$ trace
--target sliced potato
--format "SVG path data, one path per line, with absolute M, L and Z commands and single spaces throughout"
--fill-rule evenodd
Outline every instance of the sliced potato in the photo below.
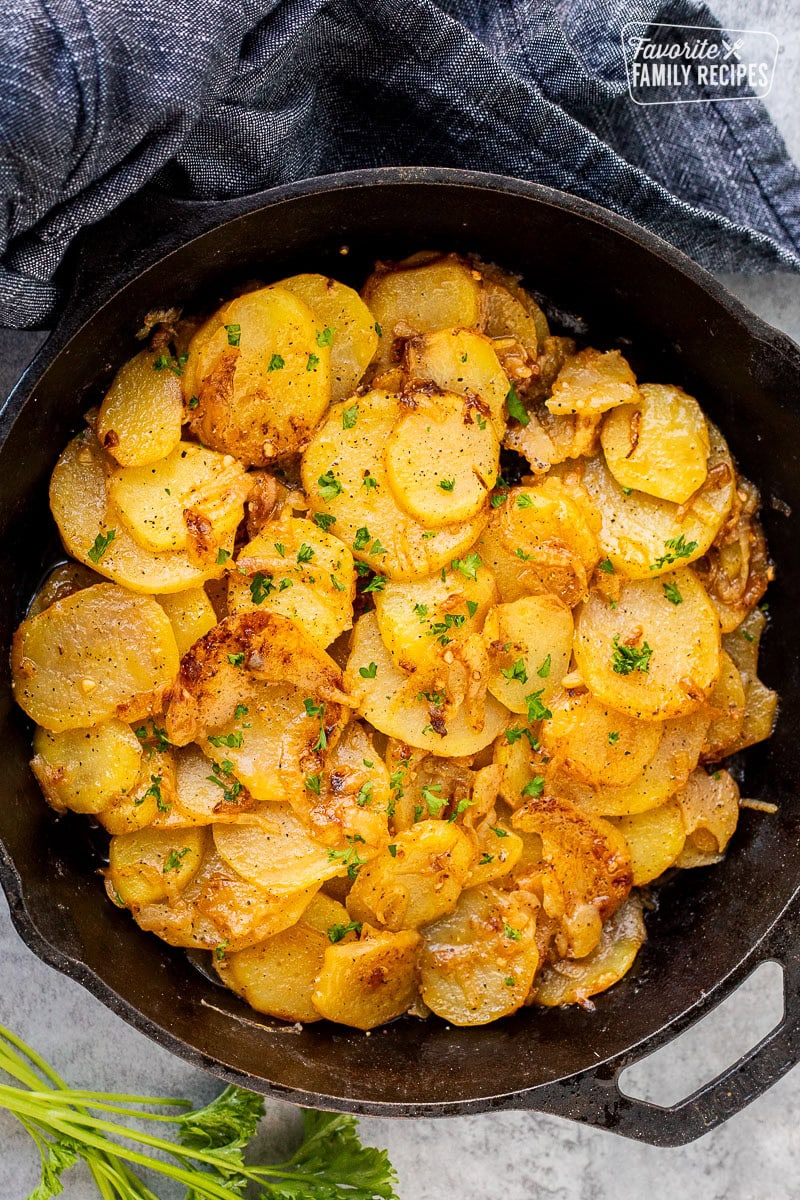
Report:
M 87 430 L 69 443 L 56 464 L 50 483 L 50 505 L 67 551 L 84 564 L 133 591 L 151 594 L 171 593 L 185 590 L 222 574 L 225 568 L 216 560 L 191 558 L 187 550 L 155 553 L 145 550 L 129 532 L 122 518 L 108 503 L 105 468 L 109 465 L 93 433 Z M 226 554 L 233 552 L 234 532 L 232 528 L 222 541 L 220 548 Z
M 537 977 L 530 999 L 533 1003 L 548 1007 L 569 1004 L 585 1004 L 590 997 L 606 990 L 620 980 L 630 969 L 646 937 L 641 902 L 637 896 L 630 896 L 604 925 L 599 944 L 589 955 L 582 959 L 561 960 L 544 967 Z
M 413 384 L 433 383 L 444 392 L 477 397 L 486 405 L 498 439 L 502 439 L 506 426 L 506 411 L 505 406 L 510 384 L 489 338 L 474 330 L 456 328 L 441 330 L 409 339 L 405 348 L 406 373 Z M 473 419 L 487 415 L 476 408 Z
M 185 889 L 198 872 L 209 834 L 203 829 L 186 829 L 177 831 L 159 830 L 152 828 L 112 837 L 109 849 L 108 881 L 125 906 L 135 909 L 173 899 Z
M 343 861 L 349 852 L 353 863 L 358 856 L 355 848 L 336 854 L 310 837 L 303 823 L 288 805 L 270 804 L 260 806 L 258 823 L 216 823 L 213 828 L 214 841 L 218 854 L 236 873 L 249 882 L 275 895 L 286 895 L 299 889 L 319 884 L 336 875 L 344 873 L 348 864 Z
M 543 405 L 535 405 L 528 408 L 528 425 L 516 425 L 508 430 L 504 441 L 504 445 L 524 456 L 534 474 L 546 474 L 553 465 L 584 456 L 594 455 L 597 451 L 601 414 L 552 415 Z
M 618 350 L 603 352 L 588 348 L 577 353 L 566 362 L 559 372 L 553 384 L 551 394 L 546 402 L 548 410 L 554 414 L 568 414 L 577 413 L 588 414 L 605 412 L 620 405 L 639 401 L 635 375 L 627 362 Z
M 101 812 L 115 795 L 126 792 L 136 784 L 142 752 L 141 745 L 129 725 L 117 720 L 96 727 L 69 729 L 56 734 L 40 727 L 35 731 L 33 745 L 35 754 L 31 767 L 48 802 L 58 811 L 70 810 L 90 814 Z
M 214 608 L 204 588 L 195 588 L 184 591 L 157 597 L 159 603 L 169 618 L 175 637 L 179 655 L 182 657 L 194 644 L 218 623 Z
M 353 600 L 355 595 L 355 572 L 352 552 L 341 541 L 309 520 L 295 516 L 286 509 L 278 519 L 267 523 L 259 534 L 242 548 L 236 560 L 236 571 L 229 574 L 228 593 L 228 610 L 231 614 L 262 609 L 280 613 L 294 621 L 320 647 L 325 648 L 352 625 Z
M 30 604 L 26 613 L 27 617 L 37 616 L 52 604 L 92 585 L 103 582 L 103 577 L 73 560 L 59 564 L 50 572 Z
M 720 667 L 720 636 L 717 615 L 704 589 L 691 571 L 683 567 L 660 579 L 627 580 L 621 587 L 619 598 L 613 605 L 598 591 L 593 591 L 577 617 L 574 651 L 579 671 L 588 688 L 600 701 L 632 717 L 647 720 L 660 720 L 689 713 L 703 705 L 718 678 Z M 677 604 L 670 600 L 668 589 L 675 589 L 682 601 Z
M 416 927 L 428 923 L 453 910 L 475 859 L 473 842 L 456 824 L 448 821 L 424 820 L 396 836 L 393 851 L 387 850 L 361 869 L 347 898 L 348 911 L 353 919 L 393 930 Z
M 493 752 L 493 761 L 500 769 L 500 775 L 498 793 L 501 799 L 513 809 L 519 808 L 524 802 L 525 796 L 524 790 L 533 778 L 544 773 L 541 757 L 533 748 L 539 745 L 525 722 L 518 721 L 497 738 Z
M 520 862 L 524 848 L 523 837 L 499 823 L 494 808 L 481 823 L 474 828 L 477 842 L 475 863 L 465 883 L 465 888 L 481 887 L 499 880 L 505 880 Z
M 335 403 L 351 396 L 375 353 L 379 340 L 372 314 L 356 291 L 344 284 L 320 274 L 300 274 L 281 280 L 278 286 L 299 296 L 313 312 L 318 325 L 317 342 L 330 345 L 331 398 Z
M 466 522 L 479 514 L 496 482 L 499 462 L 499 443 L 493 425 L 470 397 L 457 396 L 451 393 L 431 394 L 420 391 L 404 397 L 403 410 L 388 439 L 385 448 L 386 478 L 396 501 L 405 512 L 430 529 Z
M 134 720 L 160 710 L 165 692 L 172 686 L 178 671 L 178 652 L 170 622 L 155 599 L 134 595 L 115 585 L 102 583 L 82 590 L 54 604 L 40 614 L 22 622 L 13 638 L 11 657 L 14 696 L 24 711 L 47 730 L 58 732 L 100 724 L 117 716 Z
M 353 548 L 355 557 L 390 579 L 411 580 L 434 573 L 470 548 L 488 519 L 485 509 L 466 521 L 433 530 L 427 528 L 398 505 L 388 481 L 384 458 L 386 445 L 404 410 L 399 395 L 377 390 L 360 397 L 353 405 L 334 406 L 304 454 L 302 470 L 303 482 L 310 506 L 322 521 L 331 522 L 331 531 Z M 345 413 L 356 408 L 354 425 Z
M 455 911 L 432 924 L 424 932 L 420 963 L 420 990 L 425 1004 L 440 1017 L 457 1026 L 482 1025 L 516 1011 L 527 997 L 539 962 L 536 934 L 538 902 L 523 892 L 505 893 L 491 887 L 471 888 L 463 893 Z
M 757 676 L 757 664 L 759 644 L 767 619 L 759 609 L 753 609 L 733 632 L 723 637 L 723 645 L 740 672 L 745 694 L 745 714 L 741 730 L 737 739 L 725 752 L 730 754 L 767 739 L 773 731 L 778 705 L 777 693 L 765 686 Z
M 312 1003 L 319 1013 L 327 1019 L 366 1030 L 385 1023 L 409 1010 L 417 995 L 416 959 L 420 940 L 419 934 L 411 930 L 404 930 L 396 933 L 376 932 L 357 943 L 342 942 L 326 947 L 323 966 L 312 995 Z
M 389 840 L 388 819 L 391 797 L 388 772 L 376 749 L 370 733 L 361 722 L 352 720 L 327 757 L 319 793 L 305 789 L 302 796 L 293 795 L 291 799 L 294 807 L 306 824 L 313 837 L 326 846 L 363 845 L 362 854 L 384 848 Z
M 618 818 L 613 821 L 625 838 L 630 851 L 634 886 L 638 887 L 654 881 L 676 862 L 684 847 L 686 836 L 680 803 L 673 799 L 662 805 L 639 814 Z
M 198 402 L 190 411 L 190 430 L 206 447 L 234 455 L 247 465 L 262 466 L 301 449 L 329 405 L 331 392 L 330 347 L 318 342 L 318 324 L 309 306 L 298 296 L 278 285 L 249 292 L 222 306 L 192 338 L 183 384 L 186 396 Z
M 363 298 L 375 318 L 380 338 L 378 361 L 386 366 L 392 362 L 397 339 L 454 327 L 477 327 L 480 319 L 480 296 L 479 279 L 466 263 L 454 255 L 430 256 L 426 260 L 377 269 L 368 279 L 362 291 Z
M 677 387 L 643 383 L 639 388 L 639 396 L 634 404 L 618 407 L 607 415 L 602 425 L 601 441 L 607 465 L 618 484 L 679 504 L 685 504 L 706 480 L 710 445 L 708 431 L 704 415 L 697 401 Z
M 556 595 L 522 596 L 511 603 L 498 605 L 489 612 L 484 627 L 484 637 L 489 652 L 490 666 L 488 690 L 513 713 L 528 712 L 528 697 L 533 693 L 539 696 L 540 702 L 545 708 L 560 690 L 561 682 L 569 667 L 572 652 L 573 622 L 570 610 Z
M 417 699 L 419 683 L 398 670 L 382 641 L 375 613 L 366 613 L 357 622 L 353 632 L 350 654 L 344 676 L 345 686 L 363 716 L 377 729 L 408 744 L 444 757 L 455 757 L 475 753 L 491 743 L 507 722 L 507 711 L 492 696 L 487 696 L 482 729 L 476 730 L 470 725 L 463 707 L 446 723 L 438 706 L 425 698 Z M 443 732 L 437 732 L 433 722 L 437 723 Z M 368 675 L 361 675 L 362 666 Z
M 710 775 L 701 767 L 691 775 L 684 790 L 675 795 L 680 808 L 686 835 L 686 844 L 676 863 L 678 867 L 690 867 L 696 865 L 705 865 L 705 860 L 722 855 L 737 826 L 739 814 L 739 790 L 735 781 L 727 771 L 717 769 Z
M 109 501 L 134 539 L 144 550 L 156 553 L 173 550 L 186 550 L 194 562 L 216 564 L 220 549 L 224 549 L 244 516 L 244 503 L 250 491 L 250 480 L 241 464 L 230 457 L 188 442 L 180 442 L 166 458 L 145 466 L 119 467 L 110 472 L 107 485 Z
M 635 490 L 626 493 L 610 472 L 602 455 L 581 461 L 580 481 L 589 495 L 602 524 L 597 535 L 602 555 L 609 559 L 615 571 L 630 578 L 649 578 L 672 570 L 676 563 L 688 564 L 706 553 L 729 514 L 734 500 L 736 481 L 733 465 L 726 443 L 717 429 L 708 422 L 710 446 L 706 481 L 685 506 L 679 506 Z M 575 464 L 563 464 L 553 468 L 554 475 L 565 478 L 576 473 Z
M 539 738 L 551 762 L 550 770 L 559 769 L 587 784 L 600 787 L 632 784 L 642 773 L 657 751 L 662 735 L 663 724 L 654 722 L 642 723 L 597 700 L 590 693 L 572 693 L 552 702 L 551 717 L 541 722 Z
M 746 694 L 741 674 L 729 654 L 723 649 L 720 655 L 720 674 L 708 698 L 708 703 L 712 717 L 702 754 L 704 761 L 717 761 L 738 747 L 745 721 L 746 705 Z
M 210 824 L 216 821 L 248 820 L 260 806 L 246 788 L 236 788 L 237 780 L 192 744 L 175 752 L 176 779 L 176 796 L 169 822 L 174 825 Z
M 165 458 L 180 441 L 183 414 L 182 391 L 179 379 L 181 369 L 177 361 L 164 351 L 143 350 L 123 365 L 117 373 L 101 405 L 97 421 L 97 435 L 100 442 L 121 466 L 143 466 Z
M 330 943 L 326 935 L 312 928 L 301 919 L 299 923 L 254 946 L 230 954 L 226 952 L 215 958 L 214 964 L 224 983 L 256 1010 L 287 1021 L 310 1022 L 320 1020 L 320 1014 L 311 1002 L 311 995 L 324 962 L 325 951 Z

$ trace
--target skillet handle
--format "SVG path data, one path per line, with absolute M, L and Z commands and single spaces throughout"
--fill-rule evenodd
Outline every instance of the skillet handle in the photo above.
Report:
M 717 1127 L 758 1098 L 800 1061 L 800 960 L 792 927 L 797 921 L 796 908 L 786 914 L 760 947 L 741 975 L 742 981 L 762 962 L 777 961 L 783 969 L 784 1013 L 779 1024 L 738 1060 L 678 1104 L 664 1107 L 625 1095 L 618 1085 L 621 1072 L 638 1058 L 634 1051 L 587 1073 L 531 1090 L 525 1107 L 574 1119 L 659 1147 L 683 1146 Z

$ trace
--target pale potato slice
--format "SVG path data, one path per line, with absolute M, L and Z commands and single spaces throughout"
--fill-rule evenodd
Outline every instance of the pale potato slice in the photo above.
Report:
M 626 580 L 614 605 L 601 593 L 594 590 L 577 616 L 574 652 L 579 672 L 589 689 L 600 701 L 632 717 L 645 720 L 661 720 L 689 713 L 704 705 L 718 677 L 720 668 L 720 638 L 718 617 L 704 589 L 690 569 L 682 568 L 661 579 Z M 681 598 L 679 605 L 671 602 L 665 589 L 676 589 Z
M 35 756 L 30 765 L 49 804 L 57 811 L 69 810 L 92 814 L 99 813 L 119 793 L 127 792 L 136 784 L 142 752 L 141 745 L 128 724 L 112 719 L 106 724 L 84 729 L 78 728 L 56 733 L 37 727 L 33 742 Z
M 246 788 L 236 788 L 237 780 L 228 772 L 223 771 L 216 761 L 209 758 L 192 744 L 175 751 L 176 791 L 174 806 L 167 823 L 174 826 L 212 823 L 221 820 L 227 822 L 251 820 L 260 806 Z M 227 754 L 227 747 L 221 752 L 215 748 L 214 754 Z
M 403 412 L 400 395 L 375 390 L 348 405 L 335 406 L 316 433 L 303 458 L 302 477 L 308 501 L 318 520 L 354 550 L 355 557 L 390 579 L 411 580 L 434 573 L 468 550 L 488 519 L 485 509 L 467 521 L 431 531 L 404 511 L 396 502 L 387 478 L 384 457 L 386 444 Z
M 208 833 L 205 829 L 162 830 L 149 828 L 111 838 L 109 849 L 109 866 L 106 874 L 109 883 L 125 906 L 134 909 L 174 899 L 185 889 L 198 872 L 208 841 Z
M 646 931 L 642 914 L 642 905 L 638 896 L 630 896 L 604 925 L 599 945 L 586 958 L 562 960 L 545 966 L 538 975 L 530 999 L 533 1003 L 548 1007 L 570 1004 L 586 1004 L 590 997 L 606 990 L 620 980 L 631 968 L 639 950 L 646 939 Z
M 513 809 L 519 808 L 525 801 L 524 789 L 533 778 L 544 773 L 541 757 L 533 748 L 539 745 L 531 730 L 523 720 L 512 725 L 497 738 L 493 750 L 493 762 L 501 769 L 498 792 L 500 798 Z
M 663 724 L 638 721 L 597 700 L 590 693 L 571 693 L 552 702 L 550 718 L 542 721 L 539 736 L 543 747 L 551 762 L 550 770 L 559 769 L 587 784 L 599 787 L 629 785 L 638 778 L 655 755 L 662 738 Z
M 607 415 L 602 426 L 601 441 L 607 465 L 618 484 L 680 505 L 686 503 L 705 481 L 710 447 L 708 431 L 704 415 L 697 401 L 677 387 L 642 383 L 636 403 L 616 408 Z
M 165 351 L 143 350 L 123 365 L 117 373 L 101 405 L 97 420 L 97 435 L 100 442 L 121 466 L 143 466 L 165 458 L 180 441 L 183 412 L 182 388 L 179 379 L 181 368 L 178 362 Z
M 118 467 L 109 472 L 107 487 L 109 501 L 134 539 L 145 551 L 155 552 L 186 550 L 194 562 L 216 564 L 221 548 L 225 559 L 230 539 L 244 516 L 244 503 L 250 492 L 251 482 L 242 465 L 232 458 L 189 442 L 180 442 L 166 458 L 145 466 Z
M 476 327 L 481 317 L 479 275 L 454 254 L 429 258 L 425 261 L 379 268 L 367 280 L 362 291 L 363 298 L 374 317 L 380 338 L 377 359 L 381 365 L 391 364 L 395 352 L 397 339 L 454 327 Z
M 683 849 L 686 838 L 681 806 L 674 798 L 663 805 L 638 814 L 614 819 L 612 823 L 618 828 L 625 838 L 630 849 L 634 887 L 642 886 L 656 879 L 675 863 Z
M 410 929 L 395 933 L 370 931 L 369 936 L 356 943 L 342 942 L 326 947 L 323 966 L 312 995 L 312 1003 L 321 1016 L 330 1020 L 365 1030 L 384 1024 L 408 1011 L 417 996 L 416 960 L 420 941 L 419 934 Z
M 354 920 L 394 930 L 415 928 L 432 921 L 453 910 L 475 860 L 475 850 L 472 840 L 453 822 L 438 820 L 424 820 L 396 836 L 392 850 L 385 851 L 360 870 L 347 899 L 347 909 Z
M 93 433 L 87 430 L 69 443 L 56 464 L 50 483 L 50 505 L 67 551 L 84 564 L 133 591 L 149 594 L 173 593 L 187 589 L 223 574 L 224 566 L 215 558 L 201 563 L 186 551 L 169 551 L 154 553 L 144 550 L 128 531 L 121 517 L 108 503 L 105 467 L 108 463 Z M 219 550 L 229 555 L 232 551 L 235 531 L 231 530 L 223 540 Z
M 355 290 L 331 278 L 317 274 L 300 274 L 281 280 L 277 286 L 298 295 L 313 312 L 317 322 L 317 344 L 330 345 L 331 398 L 334 403 L 351 396 L 375 353 L 379 340 L 372 314 Z
M 773 731 L 778 705 L 778 694 L 764 685 L 757 675 L 757 664 L 759 644 L 767 619 L 759 609 L 753 609 L 733 632 L 722 637 L 723 646 L 739 670 L 745 694 L 745 713 L 742 728 L 735 743 L 729 746 L 726 752 L 730 754 L 767 739 Z
M 503 502 L 493 511 L 489 524 L 475 546 L 475 551 L 494 574 L 503 602 L 511 602 L 525 595 L 547 592 L 555 594 L 571 607 L 586 596 L 588 588 L 588 577 L 600 557 L 593 524 L 594 515 L 587 497 L 579 485 L 567 484 L 556 478 L 549 477 L 534 486 L 511 489 Z
M 476 730 L 471 726 L 462 707 L 449 721 L 443 723 L 441 709 L 431 701 L 417 699 L 419 684 L 399 671 L 382 641 L 375 613 L 366 613 L 357 622 L 353 631 L 350 654 L 344 676 L 345 687 L 363 716 L 377 729 L 408 744 L 444 757 L 457 757 L 475 753 L 491 743 L 507 722 L 508 712 L 492 697 L 487 695 L 482 729 Z M 433 720 L 445 731 L 437 733 Z M 368 675 L 361 675 L 362 666 Z
M 49 574 L 29 605 L 26 616 L 33 617 L 42 612 L 52 604 L 84 588 L 103 582 L 103 577 L 92 570 L 72 560 L 57 565 Z
M 722 855 L 738 824 L 739 810 L 739 788 L 732 776 L 725 770 L 716 770 L 710 775 L 700 767 L 690 777 L 684 790 L 678 793 L 675 798 L 680 808 L 686 835 L 686 844 L 676 863 L 677 867 L 703 866 L 708 859 Z
M 492 695 L 514 713 L 528 713 L 528 699 L 533 694 L 537 695 L 542 706 L 546 707 L 561 688 L 561 681 L 568 670 L 572 652 L 573 622 L 570 610 L 556 595 L 522 596 L 513 602 L 496 606 L 487 615 L 483 633 L 489 654 L 490 672 L 487 686 Z
M 180 592 L 156 597 L 170 621 L 175 637 L 179 655 L 182 657 L 194 644 L 218 623 L 214 608 L 204 588 L 199 587 Z
M 606 465 L 603 454 L 580 462 L 580 481 L 589 495 L 601 522 L 597 535 L 602 555 L 609 560 L 616 572 L 631 578 L 649 578 L 672 570 L 676 564 L 686 565 L 706 553 L 731 511 L 736 487 L 735 472 L 727 445 L 717 429 L 708 422 L 710 446 L 707 478 L 696 494 L 683 507 L 633 489 L 628 495 L 616 481 Z M 555 476 L 566 478 L 576 473 L 576 464 L 562 464 L 553 468 Z
M 330 943 L 326 935 L 311 927 L 301 919 L 299 923 L 268 939 L 244 950 L 214 956 L 214 964 L 224 983 L 257 1011 L 291 1022 L 311 1022 L 320 1020 L 320 1014 L 310 1000 L 318 976 L 323 967 L 325 952 Z
M 706 761 L 717 761 L 738 747 L 744 725 L 747 702 L 744 684 L 738 668 L 729 654 L 723 649 L 720 655 L 720 675 L 708 698 L 708 703 L 712 716 L 701 757 Z
M 562 463 L 569 459 L 593 455 L 597 452 L 600 426 L 602 414 L 575 414 L 564 416 L 550 414 L 542 404 L 527 408 L 528 425 L 516 425 L 507 431 L 503 445 L 526 457 L 532 473 L 539 475 L 547 473 L 553 465 Z
M 465 889 L 485 886 L 496 881 L 506 879 L 521 860 L 524 848 L 523 837 L 501 824 L 493 808 L 484 820 L 475 829 L 477 842 L 475 862 L 465 882 Z
M 543 795 L 529 800 L 512 818 L 512 828 L 541 837 L 543 861 L 556 878 L 563 897 L 563 925 L 568 941 L 570 957 L 580 958 L 591 952 L 599 941 L 603 922 L 612 914 L 629 893 L 632 880 L 631 858 L 626 841 L 619 831 L 602 818 L 590 816 L 565 799 L 550 795 Z
M 541 353 L 550 332 L 547 318 L 543 310 L 527 289 L 521 286 L 521 276 L 490 263 L 474 258 L 474 264 L 482 276 L 481 285 L 482 327 L 491 338 L 513 338 L 521 344 L 532 359 Z
M 446 569 L 444 580 L 439 573 L 410 582 L 389 581 L 383 590 L 375 594 L 375 610 L 381 636 L 396 666 L 405 672 L 434 670 L 444 665 L 441 658 L 449 648 L 453 653 L 469 636 L 481 633 L 488 610 L 500 599 L 492 573 L 482 566 L 475 563 L 475 570 Z
M 539 963 L 536 932 L 538 902 L 524 892 L 505 893 L 491 887 L 471 888 L 463 893 L 454 912 L 431 925 L 424 931 L 420 960 L 420 989 L 424 1002 L 434 1013 L 456 1026 L 482 1025 L 516 1011 L 526 999 Z
M 579 783 L 556 768 L 552 773 L 547 769 L 549 785 L 559 794 L 563 794 L 588 812 L 607 817 L 633 815 L 659 806 L 683 787 L 697 764 L 710 721 L 707 712 L 700 711 L 653 725 L 662 732 L 656 753 L 644 766 L 639 776 L 631 784 L 614 786 L 603 785 L 594 787 Z
M 405 397 L 402 412 L 387 440 L 385 451 L 386 478 L 396 501 L 405 512 L 430 529 L 469 521 L 483 509 L 497 480 L 499 460 L 499 442 L 493 425 L 470 397 L 460 397 L 451 393 L 431 394 L 419 391 Z
M 165 692 L 171 687 L 178 672 L 178 652 L 171 626 L 162 608 L 150 597 L 136 596 L 113 584 L 103 583 L 81 590 L 21 623 L 14 635 L 11 656 L 14 697 L 26 713 L 47 730 L 57 732 L 100 724 L 116 717 L 134 719 L 160 710 Z
M 456 328 L 441 330 L 409 339 L 405 348 L 406 371 L 412 384 L 434 383 L 441 391 L 460 395 L 478 397 L 486 406 L 498 439 L 502 439 L 506 426 L 506 399 L 510 386 L 509 380 L 488 337 L 474 330 Z M 476 407 L 473 419 L 487 416 Z
M 230 573 L 228 585 L 228 610 L 231 614 L 262 609 L 278 612 L 291 619 L 320 647 L 325 648 L 352 625 L 353 602 L 355 595 L 355 573 L 353 555 L 340 539 L 324 531 L 312 521 L 292 515 L 291 510 L 285 510 L 278 519 L 267 523 L 256 537 L 243 547 L 236 560 L 236 570 Z
M 620 405 L 638 401 L 638 390 L 635 376 L 628 363 L 618 350 L 603 352 L 588 348 L 577 353 L 566 362 L 559 372 L 553 384 L 551 394 L 546 403 L 548 410 L 555 414 L 588 414 L 605 412 Z
M 205 446 L 234 455 L 247 465 L 263 466 L 283 456 L 301 450 L 329 405 L 331 392 L 330 347 L 318 341 L 318 324 L 309 306 L 294 293 L 275 285 L 250 292 L 227 303 L 200 329 L 191 341 L 183 388 L 189 400 L 190 430 Z
M 259 823 L 216 823 L 213 828 L 215 846 L 220 856 L 236 873 L 249 882 L 275 895 L 285 895 L 302 888 L 313 886 L 346 871 L 360 857 L 356 843 L 342 852 L 335 852 L 312 839 L 301 820 L 287 804 L 270 804 L 259 807 Z M 351 863 L 343 861 L 350 854 Z

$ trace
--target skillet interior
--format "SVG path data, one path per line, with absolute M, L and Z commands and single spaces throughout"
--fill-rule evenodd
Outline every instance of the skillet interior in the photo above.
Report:
M 0 653 L 6 662 L 10 636 L 46 565 L 58 559 L 60 549 L 47 508 L 47 482 L 58 452 L 116 369 L 132 352 L 144 312 L 173 303 L 191 309 L 216 298 L 237 280 L 315 269 L 359 285 L 375 257 L 396 257 L 424 246 L 469 250 L 523 273 L 556 320 L 586 331 L 593 345 L 621 347 L 642 379 L 682 384 L 722 428 L 743 471 L 761 487 L 768 543 L 780 570 L 769 594 L 770 626 L 762 648 L 762 676 L 783 698 L 774 739 L 745 755 L 743 792 L 780 804 L 776 818 L 745 811 L 726 862 L 710 870 L 683 872 L 661 891 L 659 907 L 648 916 L 649 940 L 631 974 L 597 1001 L 596 1012 L 529 1010 L 483 1029 L 451 1030 L 438 1021 L 402 1020 L 370 1036 L 321 1023 L 297 1032 L 262 1018 L 198 971 L 184 954 L 137 930 L 130 918 L 107 904 L 97 871 L 97 850 L 82 819 L 54 819 L 28 770 L 29 728 L 12 703 L 7 672 L 0 677 L 5 782 L 0 829 L 7 856 L 2 873 L 19 929 L 40 954 L 75 976 L 129 1020 L 176 1051 L 249 1086 L 305 1102 L 383 1113 L 451 1112 L 511 1105 L 528 1089 L 597 1067 L 684 1020 L 710 994 L 722 999 L 741 963 L 761 942 L 800 884 L 800 815 L 793 791 L 800 768 L 800 664 L 793 650 L 800 579 L 796 528 L 800 502 L 799 352 L 747 313 L 681 256 L 598 209 L 529 185 L 426 180 L 350 183 L 337 189 L 322 181 L 218 227 L 164 258 L 118 292 L 53 356 L 47 350 L 4 414 L 0 458 Z

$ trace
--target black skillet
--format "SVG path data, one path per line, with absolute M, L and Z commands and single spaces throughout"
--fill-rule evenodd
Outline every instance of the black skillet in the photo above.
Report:
M 769 594 L 770 626 L 762 652 L 762 675 L 783 697 L 775 737 L 744 756 L 744 793 L 779 803 L 777 817 L 744 811 L 734 845 L 722 865 L 678 874 L 648 918 L 649 939 L 630 975 L 597 1000 L 596 1010 L 527 1011 L 484 1028 L 456 1030 L 436 1021 L 401 1020 L 369 1036 L 322 1023 L 299 1030 L 261 1017 L 198 971 L 185 954 L 144 933 L 105 900 L 86 819 L 56 819 L 46 806 L 28 769 L 30 729 L 12 702 L 7 671 L 0 676 L 4 797 L 0 810 L 0 874 L 20 936 L 41 958 L 81 983 L 128 1022 L 187 1060 L 238 1084 L 303 1104 L 381 1115 L 430 1116 L 520 1108 L 560 1114 L 659 1145 L 683 1144 L 725 1120 L 781 1077 L 799 1059 L 800 811 L 794 792 L 800 773 L 800 680 L 796 642 L 800 563 L 795 515 L 800 511 L 800 349 L 752 315 L 703 271 L 658 238 L 587 202 L 527 183 L 463 171 L 397 168 L 332 176 L 220 203 L 171 202 L 152 194 L 121 209 L 108 223 L 84 234 L 73 296 L 60 322 L 0 413 L 0 656 L 7 661 L 9 638 L 41 576 L 61 554 L 47 507 L 47 480 L 60 449 L 117 368 L 136 348 L 134 337 L 147 310 L 175 304 L 191 310 L 246 278 L 274 279 L 304 269 L 324 272 L 359 285 L 375 257 L 396 257 L 427 246 L 470 251 L 520 272 L 546 300 L 553 321 L 588 332 L 594 346 L 622 346 L 642 379 L 679 383 L 696 396 L 725 433 L 742 468 L 762 490 L 766 531 L 779 574 Z M 621 1069 L 664 1043 L 731 992 L 760 962 L 774 958 L 784 965 L 785 1015 L 778 1027 L 727 1072 L 674 1108 L 663 1109 L 625 1097 L 616 1083 Z

